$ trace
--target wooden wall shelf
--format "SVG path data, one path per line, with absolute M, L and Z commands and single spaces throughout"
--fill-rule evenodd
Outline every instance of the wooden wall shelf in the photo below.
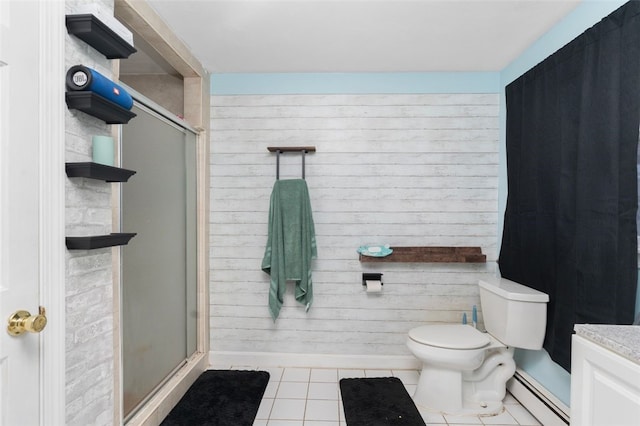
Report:
M 393 253 L 385 257 L 373 257 L 360 255 L 360 262 L 370 263 L 379 262 L 429 263 L 486 263 L 486 256 L 482 252 L 480 247 L 392 247 Z

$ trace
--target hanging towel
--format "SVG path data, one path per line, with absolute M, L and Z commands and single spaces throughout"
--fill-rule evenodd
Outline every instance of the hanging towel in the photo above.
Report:
M 271 195 L 267 243 L 261 269 L 270 275 L 269 306 L 270 313 L 274 321 L 278 316 L 283 303 L 287 280 L 292 280 L 296 282 L 295 291 L 295 297 L 297 301 L 303 304 L 307 312 L 313 300 L 312 282 L 311 259 L 317 256 L 314 225 L 306 180 L 300 179 L 276 180 Z

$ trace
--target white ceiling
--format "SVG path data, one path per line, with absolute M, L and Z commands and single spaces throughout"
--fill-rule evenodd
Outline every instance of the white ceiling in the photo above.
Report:
M 289 0 L 147 0 L 210 72 L 392 72 L 465 71 L 500 71 L 543 34 L 576 7 L 580 0 Z

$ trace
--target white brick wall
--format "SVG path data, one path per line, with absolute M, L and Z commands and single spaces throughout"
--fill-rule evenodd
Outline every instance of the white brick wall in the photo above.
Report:
M 66 253 L 66 319 L 67 323 L 66 354 L 66 414 L 68 426 L 109 425 L 113 423 L 114 402 L 113 397 L 114 386 L 113 313 L 112 256 L 110 248 L 87 251 L 74 250 Z M 66 181 L 66 235 L 71 236 L 98 235 L 111 233 L 111 184 L 91 179 L 73 178 Z M 91 135 L 110 135 L 111 127 L 100 120 L 75 110 L 67 110 L 65 121 L 66 131 L 66 162 L 91 161 Z M 81 64 L 91 67 L 108 76 L 112 76 L 110 61 L 82 41 L 67 34 L 66 45 L 66 67 Z M 71 13 L 78 4 L 90 2 L 66 0 L 66 12 Z M 106 8 L 113 10 L 113 1 L 101 1 Z
M 494 273 L 496 254 L 498 147 L 498 95 L 492 94 L 431 95 L 318 95 L 212 96 L 211 101 L 211 261 L 211 351 L 270 352 L 353 355 L 365 354 L 386 355 L 409 354 L 405 346 L 406 332 L 415 325 L 431 322 L 458 322 L 465 310 L 470 318 L 472 304 L 479 304 L 477 282 L 482 275 Z M 270 319 L 267 307 L 269 278 L 260 268 L 266 240 L 270 192 L 275 178 L 275 154 L 270 154 L 265 147 L 280 145 L 315 145 L 318 153 L 308 154 L 306 171 L 317 234 L 318 257 L 313 266 L 314 303 L 308 313 L 294 300 L 291 286 L 276 324 Z M 488 264 L 365 264 L 358 261 L 356 247 L 368 243 L 387 243 L 398 246 L 481 246 L 488 259 Z M 367 295 L 361 284 L 361 272 L 382 272 L 385 285 L 382 295 Z M 281 178 L 299 178 L 301 156 L 284 153 L 281 157 Z

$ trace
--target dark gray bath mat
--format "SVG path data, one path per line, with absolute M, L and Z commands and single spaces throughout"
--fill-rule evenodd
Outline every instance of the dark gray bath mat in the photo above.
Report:
M 389 377 L 387 378 L 362 378 L 340 379 L 340 386 L 347 426 L 393 426 L 397 425 L 410 426 L 426 426 L 416 406 L 399 378 Z
M 252 426 L 269 379 L 269 372 L 260 371 L 210 370 L 204 372 L 194 383 L 161 424 L 163 426 Z

